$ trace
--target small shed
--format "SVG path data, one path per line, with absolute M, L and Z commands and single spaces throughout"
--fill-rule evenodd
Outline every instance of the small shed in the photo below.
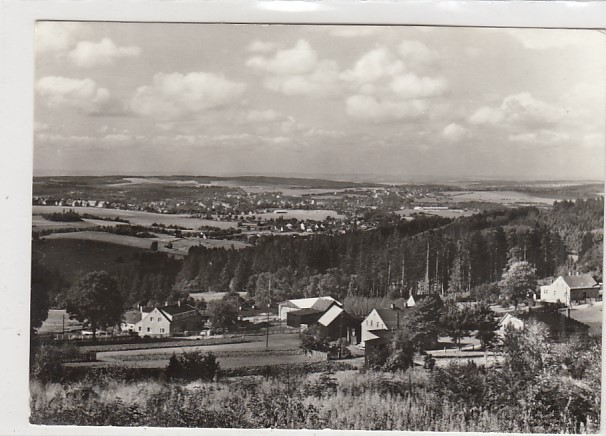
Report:
M 337 305 L 333 306 L 319 318 L 318 323 L 320 334 L 327 337 L 330 340 L 336 340 L 340 338 L 344 338 L 351 344 L 357 344 L 361 334 L 361 320 L 351 315 Z

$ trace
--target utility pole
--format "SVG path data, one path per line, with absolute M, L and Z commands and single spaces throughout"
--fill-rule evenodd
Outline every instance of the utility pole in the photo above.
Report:
M 266 336 L 266 350 L 268 349 L 269 329 L 269 310 L 271 302 L 271 274 L 269 275 L 268 292 L 267 315 Z

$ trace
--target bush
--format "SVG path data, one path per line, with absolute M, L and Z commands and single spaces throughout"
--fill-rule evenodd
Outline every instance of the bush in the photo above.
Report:
M 44 345 L 36 347 L 32 347 L 30 353 L 30 377 L 43 383 L 54 382 L 62 381 L 65 372 L 62 364 L 64 361 L 72 359 L 79 354 L 78 348 L 72 344 L 66 344 L 62 346 Z
M 184 352 L 180 357 L 173 353 L 166 368 L 166 376 L 169 378 L 176 378 L 190 380 L 199 379 L 209 381 L 213 380 L 220 370 L 220 366 L 215 355 L 211 352 L 204 354 L 200 352 Z

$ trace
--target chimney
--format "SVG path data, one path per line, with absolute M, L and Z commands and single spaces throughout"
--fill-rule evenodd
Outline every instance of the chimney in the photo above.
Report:
M 143 314 L 143 306 L 141 305 L 139 305 L 139 309 L 141 314 Z

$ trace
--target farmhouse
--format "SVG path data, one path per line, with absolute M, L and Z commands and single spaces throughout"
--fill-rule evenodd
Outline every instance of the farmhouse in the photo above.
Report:
M 337 305 L 333 305 L 319 318 L 318 323 L 320 334 L 326 337 L 330 340 L 336 340 L 340 338 L 345 338 L 349 344 L 356 344 L 360 337 L 361 329 L 361 320 L 346 312 L 344 309 Z
M 280 320 L 287 320 L 287 313 L 297 311 L 303 309 L 311 309 L 322 313 L 329 309 L 334 304 L 342 307 L 342 304 L 330 296 L 323 296 L 325 297 L 307 298 L 289 300 L 279 304 L 278 309 L 278 313 Z
M 123 313 L 122 321 L 120 325 L 121 331 L 126 332 L 135 332 L 137 329 L 137 325 L 142 319 L 146 315 L 153 310 L 153 308 L 141 306 L 138 310 L 129 310 Z
M 392 334 L 396 331 L 402 328 L 404 319 L 408 316 L 409 312 L 400 310 L 395 306 L 390 309 L 373 309 L 369 315 L 362 321 L 361 328 L 361 346 L 365 346 L 368 341 L 379 339 L 383 341 L 387 338 L 391 338 Z
M 194 307 L 184 304 L 178 304 L 176 305 L 168 305 L 160 307 L 154 307 L 151 311 L 144 315 L 142 310 L 142 317 L 140 321 L 136 323 L 134 331 L 140 336 L 165 337 L 177 334 L 195 331 L 199 331 L 203 325 L 203 319 L 198 310 Z
M 598 300 L 601 296 L 601 287 L 589 274 L 581 274 L 579 275 L 574 275 L 560 276 L 550 285 L 541 286 L 540 291 L 540 299 L 545 302 L 554 303 L 561 303 L 571 307 L 573 303 L 577 303 Z

